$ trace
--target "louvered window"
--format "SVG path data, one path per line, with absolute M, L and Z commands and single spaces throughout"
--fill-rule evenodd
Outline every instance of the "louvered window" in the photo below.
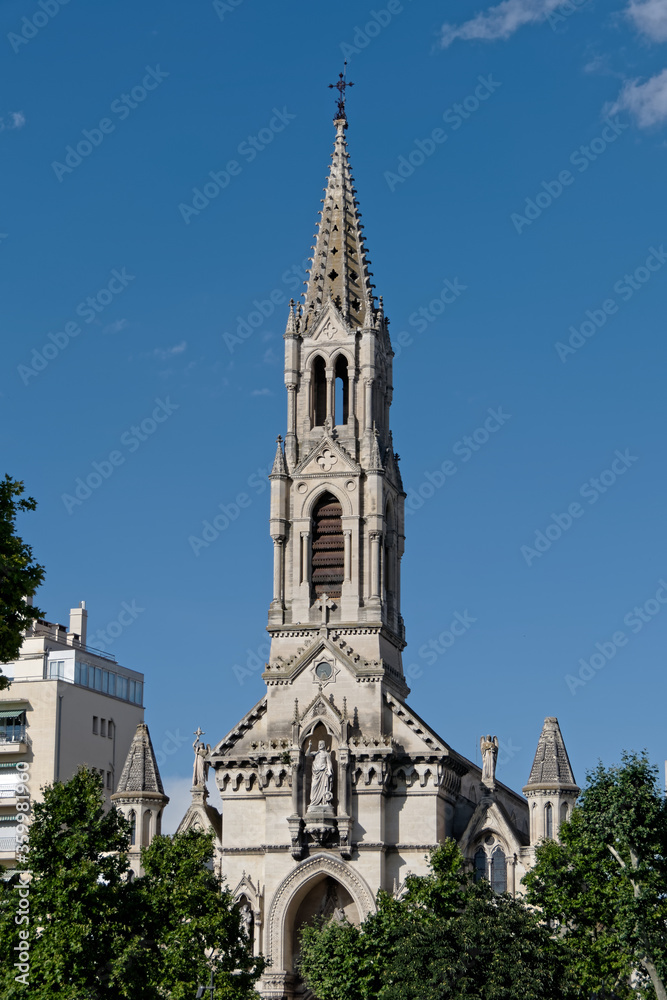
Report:
M 312 553 L 312 581 L 315 596 L 327 595 L 333 598 L 340 597 L 344 575 L 344 539 L 342 529 L 342 505 L 328 492 L 319 501 L 313 514 Z

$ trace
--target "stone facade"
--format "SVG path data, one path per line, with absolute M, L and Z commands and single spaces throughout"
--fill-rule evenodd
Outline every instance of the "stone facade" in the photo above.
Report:
M 272 963 L 259 988 L 263 998 L 287 999 L 303 995 L 296 970 L 300 928 L 319 914 L 360 922 L 373 910 L 378 889 L 400 894 L 407 875 L 427 872 L 425 854 L 447 837 L 454 837 L 478 874 L 489 877 L 497 890 L 516 892 L 532 858 L 529 805 L 523 796 L 495 780 L 496 739 L 482 738 L 483 769 L 456 752 L 410 708 L 401 655 L 405 645 L 400 586 L 404 536 L 404 492 L 390 427 L 393 353 L 381 298 L 375 299 L 346 142 L 346 118 L 338 113 L 333 155 L 304 303 L 291 303 L 285 336 L 286 435 L 278 443 L 271 476 L 270 531 L 274 547 L 273 597 L 267 618 L 272 647 L 264 675 L 266 695 L 206 755 L 222 801 L 221 813 L 208 804 L 205 782 L 195 766 L 192 805 L 179 829 L 197 826 L 215 829 L 220 872 L 248 913 L 255 945 Z M 547 764 L 526 789 L 541 815 L 552 792 L 556 812 L 577 793 L 571 772 L 553 775 Z M 545 761 L 560 753 L 557 739 L 541 742 Z M 545 831 L 533 824 L 533 841 Z

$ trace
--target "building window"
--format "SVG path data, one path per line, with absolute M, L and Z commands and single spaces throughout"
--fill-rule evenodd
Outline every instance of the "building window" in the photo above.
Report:
M 106 737 L 106 719 L 102 718 L 101 720 L 100 718 L 100 736 L 105 737 Z
M 25 741 L 26 714 L 24 710 L 13 709 L 0 711 L 0 744 L 19 743 Z
M 343 425 L 347 424 L 349 415 L 349 397 L 348 364 L 346 359 L 342 354 L 336 359 L 335 370 L 335 424 L 339 425 Z
M 314 359 L 312 369 L 312 389 L 313 411 L 313 422 L 314 426 L 323 426 L 326 418 L 327 408 L 327 392 L 326 369 L 325 362 L 323 358 L 319 356 Z
M 331 493 L 325 493 L 316 505 L 313 515 L 312 548 L 312 583 L 315 596 L 319 597 L 324 594 L 333 598 L 341 596 L 344 573 L 344 538 L 342 528 L 342 506 Z
M 124 700 L 127 700 L 127 678 L 118 675 L 116 686 L 116 696 Z
M 19 774 L 17 762 L 10 763 L 0 762 L 0 799 L 8 799 L 15 798 L 17 785 L 22 782 L 22 778 Z
M 97 716 L 93 716 L 92 725 L 92 730 L 93 734 L 98 734 L 98 718 Z
M 507 889 L 507 874 L 506 857 L 504 852 L 501 847 L 496 847 L 492 854 L 491 863 L 491 886 L 495 893 L 504 893 Z
M 109 739 L 113 739 L 113 732 L 114 724 L 113 720 L 110 719 L 108 722 L 107 735 Z
M 486 877 L 487 871 L 486 873 L 487 864 L 486 853 L 483 848 L 480 847 L 474 856 L 474 881 L 479 882 L 482 878 Z
M 64 679 L 65 675 L 65 660 L 51 660 L 48 665 L 48 679 Z
M 568 804 L 564 802 L 561 804 L 560 811 L 560 822 L 563 823 L 568 820 Z
M 136 814 L 134 810 L 131 810 L 129 815 L 130 829 L 130 843 L 133 847 L 136 843 Z
M 545 809 L 545 838 L 553 838 L 553 810 L 550 802 L 547 802 Z
M 112 789 L 112 772 L 107 770 L 106 775 L 106 788 L 110 790 Z

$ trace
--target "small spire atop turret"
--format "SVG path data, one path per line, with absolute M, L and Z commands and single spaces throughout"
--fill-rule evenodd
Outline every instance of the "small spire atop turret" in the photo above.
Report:
M 288 319 L 286 327 L 285 336 L 295 336 L 297 333 L 297 321 L 296 308 L 294 300 L 290 298 Z
M 282 436 L 278 434 L 276 452 L 272 469 L 271 476 L 282 475 L 288 476 L 288 472 L 282 446 Z
M 374 425 L 373 432 L 373 436 L 371 452 L 370 471 L 383 471 L 383 466 L 380 452 L 379 441 L 379 433 L 376 427 Z
M 578 790 L 557 718 L 547 716 L 540 736 L 528 783 L 525 788 L 548 786 L 574 788 Z
M 347 122 L 345 103 L 346 99 L 345 91 L 347 87 L 351 87 L 355 84 L 346 80 L 347 59 L 344 63 L 344 71 L 340 73 L 338 82 L 334 84 L 329 84 L 329 89 L 337 89 L 339 94 L 337 101 L 337 113 L 334 119 L 334 122 L 342 121 L 346 126 Z

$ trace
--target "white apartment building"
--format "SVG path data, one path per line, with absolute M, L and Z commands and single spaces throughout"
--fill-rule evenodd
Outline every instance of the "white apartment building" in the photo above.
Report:
M 2 671 L 11 681 L 10 687 L 0 693 L 0 866 L 13 867 L 15 861 L 16 829 L 19 822 L 15 789 L 24 776 L 17 765 L 23 761 L 30 765 L 30 794 L 33 802 L 41 800 L 43 787 L 57 780 L 67 781 L 82 764 L 97 770 L 103 778 L 106 803 L 109 807 L 138 724 L 143 721 L 143 674 L 120 666 L 114 656 L 86 645 L 87 617 L 84 601 L 70 612 L 69 629 L 59 624 L 40 620 L 26 635 L 18 660 L 2 665 Z

